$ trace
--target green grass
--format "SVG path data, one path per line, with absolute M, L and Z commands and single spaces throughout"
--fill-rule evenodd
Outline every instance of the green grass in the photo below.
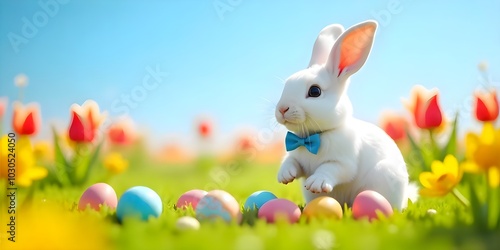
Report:
M 175 229 L 176 218 L 188 214 L 192 215 L 192 211 L 180 211 L 173 208 L 177 198 L 183 193 L 192 189 L 219 188 L 231 193 L 241 205 L 250 194 L 259 190 L 269 190 L 281 198 L 289 199 L 300 205 L 304 204 L 299 187 L 300 181 L 285 186 L 276 182 L 276 175 L 279 165 L 266 166 L 249 164 L 236 169 L 229 169 L 221 165 L 213 170 L 200 170 L 193 166 L 166 166 L 147 163 L 143 163 L 138 160 L 128 172 L 110 178 L 105 181 L 114 187 L 119 197 L 128 188 L 138 185 L 148 186 L 157 192 L 163 200 L 163 215 L 146 222 L 130 219 L 121 224 L 117 222 L 113 211 L 106 210 L 100 213 L 93 211 L 78 212 L 75 208 L 81 194 L 89 184 L 103 180 L 99 173 L 95 173 L 87 185 L 80 187 L 62 188 L 47 184 L 38 186 L 34 193 L 33 200 L 45 200 L 62 206 L 73 213 L 95 217 L 101 222 L 107 237 L 117 249 L 311 249 L 484 249 L 497 249 L 500 244 L 500 231 L 483 231 L 471 225 L 469 213 L 451 196 L 431 199 L 422 198 L 402 213 L 397 213 L 392 217 L 373 222 L 354 220 L 347 210 L 342 220 L 315 220 L 308 223 L 304 221 L 291 225 L 284 223 L 268 224 L 247 214 L 242 225 L 219 222 L 213 223 L 202 223 L 201 230 L 181 232 Z M 427 210 L 432 208 L 438 211 L 436 215 L 427 215 Z M 21 190 L 19 196 L 20 201 L 26 194 L 26 190 Z

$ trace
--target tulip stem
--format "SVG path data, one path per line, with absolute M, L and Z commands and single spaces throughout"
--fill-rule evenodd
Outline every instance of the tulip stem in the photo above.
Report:
M 417 144 L 412 136 L 408 130 L 406 129 L 405 131 L 408 139 L 409 139 L 412 150 L 416 152 L 418 159 L 419 162 L 420 160 L 420 163 L 422 171 L 427 170 L 429 165 L 428 165 L 426 160 L 419 145 Z
M 439 148 L 436 142 L 434 135 L 433 129 L 429 129 L 429 137 L 431 144 L 432 151 L 434 158 L 435 159 L 439 159 L 440 155 L 439 152 Z
M 470 203 L 464 195 L 459 192 L 456 188 L 453 188 L 452 193 L 460 202 L 461 203 L 466 207 L 469 207 L 470 205 Z

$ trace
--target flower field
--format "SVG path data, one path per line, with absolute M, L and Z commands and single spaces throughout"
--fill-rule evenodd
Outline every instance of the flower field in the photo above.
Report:
M 289 185 L 278 184 L 276 174 L 285 151 L 280 137 L 276 145 L 261 147 L 255 134 L 236 137 L 230 153 L 199 152 L 190 156 L 179 146 L 172 146 L 158 156 L 148 150 L 141 135 L 134 128 L 132 119 L 110 119 L 95 101 L 90 100 L 68 107 L 70 117 L 64 130 L 52 128 L 52 141 L 37 141 L 36 136 L 44 122 L 40 104 L 0 98 L 0 118 L 4 118 L 5 110 L 12 109 L 12 116 L 2 126 L 0 174 L 1 218 L 0 244 L 3 249 L 403 249 L 496 249 L 500 244 L 500 130 L 498 123 L 499 107 L 496 89 L 490 86 L 484 87 L 471 94 L 473 100 L 470 114 L 479 129 L 469 128 L 465 134 L 460 134 L 458 116 L 448 117 L 443 113 L 439 98 L 446 93 L 416 85 L 403 102 L 407 113 L 386 112 L 381 118 L 380 126 L 395 140 L 405 157 L 412 182 L 418 186 L 420 198 L 410 202 L 407 208 L 387 217 L 380 214 L 376 220 L 354 219 L 351 208 L 344 207 L 342 218 L 302 218 L 296 223 L 289 223 L 285 220 L 269 223 L 258 217 L 256 211 L 242 209 L 246 199 L 255 191 L 268 190 L 278 197 L 292 201 L 302 209 L 306 205 L 299 188 L 301 183 L 296 181 Z M 79 209 L 80 198 L 88 187 L 96 183 L 106 183 L 114 189 L 118 198 L 130 188 L 136 186 L 145 186 L 156 192 L 161 200 L 161 214 L 144 220 L 133 217 L 118 219 L 116 209 L 105 204 L 92 208 L 84 205 Z M 199 229 L 182 229 L 177 223 L 181 216 L 197 216 L 192 208 L 178 208 L 175 203 L 184 192 L 194 189 L 212 190 L 220 189 L 229 193 L 237 200 L 242 217 L 229 220 L 202 221 Z M 195 121 L 198 144 L 209 144 L 214 130 L 211 121 Z

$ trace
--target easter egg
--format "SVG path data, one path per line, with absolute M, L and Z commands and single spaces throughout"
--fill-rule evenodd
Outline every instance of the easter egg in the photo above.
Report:
M 177 229 L 182 231 L 191 230 L 197 230 L 200 228 L 200 224 L 198 220 L 195 218 L 189 216 L 185 216 L 180 218 L 179 218 L 176 223 L 176 227 Z
M 308 219 L 315 218 L 325 218 L 340 219 L 343 217 L 343 213 L 342 208 L 338 201 L 331 197 L 325 196 L 319 197 L 314 199 L 308 203 L 305 207 L 303 211 L 303 216 Z
M 293 202 L 286 199 L 274 199 L 267 202 L 260 208 L 258 213 L 258 217 L 265 220 L 270 223 L 274 223 L 278 220 L 283 219 L 290 223 L 294 223 L 298 221 L 301 215 L 301 212 L 298 206 Z
M 196 190 L 191 190 L 181 195 L 176 204 L 176 207 L 179 208 L 185 209 L 190 206 L 195 210 L 199 201 L 208 193 L 206 191 L 202 190 L 194 189 Z
M 88 204 L 93 209 L 98 211 L 100 210 L 100 206 L 105 205 L 113 209 L 115 209 L 117 205 L 117 196 L 113 188 L 109 185 L 105 183 L 98 183 L 93 185 L 86 189 L 80 198 L 78 206 L 78 210 L 85 210 Z
M 387 217 L 393 214 L 393 210 L 390 204 L 384 196 L 375 191 L 370 190 L 366 190 L 358 194 L 355 199 L 352 206 L 352 213 L 354 218 L 357 219 L 363 218 L 367 218 L 371 221 L 378 218 L 377 211 L 379 211 Z
M 240 212 L 239 204 L 233 196 L 225 191 L 221 190 L 212 190 L 207 193 L 198 203 L 195 211 L 197 219 L 201 221 L 206 220 L 212 221 L 217 219 L 221 219 L 227 222 L 237 219 Z
M 157 193 L 151 189 L 147 187 L 141 186 L 137 186 L 126 190 L 120 198 L 118 202 L 116 213 L 119 220 L 122 221 L 126 217 L 137 217 L 143 220 L 148 220 L 150 216 L 157 217 L 161 216 L 162 210 L 162 203 L 161 199 Z
M 243 215 L 240 211 L 237 216 L 237 222 L 238 224 L 242 224 L 243 222 L 243 218 L 244 220 Z
M 268 191 L 257 191 L 250 195 L 247 199 L 244 205 L 244 209 L 247 210 L 258 209 L 267 202 L 269 201 L 277 198 L 274 194 Z
M 428 209 L 426 213 L 428 214 L 426 215 L 433 216 L 437 214 L 437 210 L 433 209 Z

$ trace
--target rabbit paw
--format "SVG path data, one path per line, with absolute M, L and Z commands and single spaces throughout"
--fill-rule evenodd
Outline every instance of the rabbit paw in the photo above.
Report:
M 280 169 L 278 175 L 278 182 L 285 184 L 287 184 L 291 182 L 295 179 L 297 178 L 298 172 L 298 168 L 293 165 L 283 165 Z
M 312 175 L 306 179 L 305 184 L 305 188 L 311 192 L 314 193 L 320 193 L 325 192 L 327 193 L 332 191 L 333 189 L 333 182 L 327 176 L 320 174 L 314 174 Z

